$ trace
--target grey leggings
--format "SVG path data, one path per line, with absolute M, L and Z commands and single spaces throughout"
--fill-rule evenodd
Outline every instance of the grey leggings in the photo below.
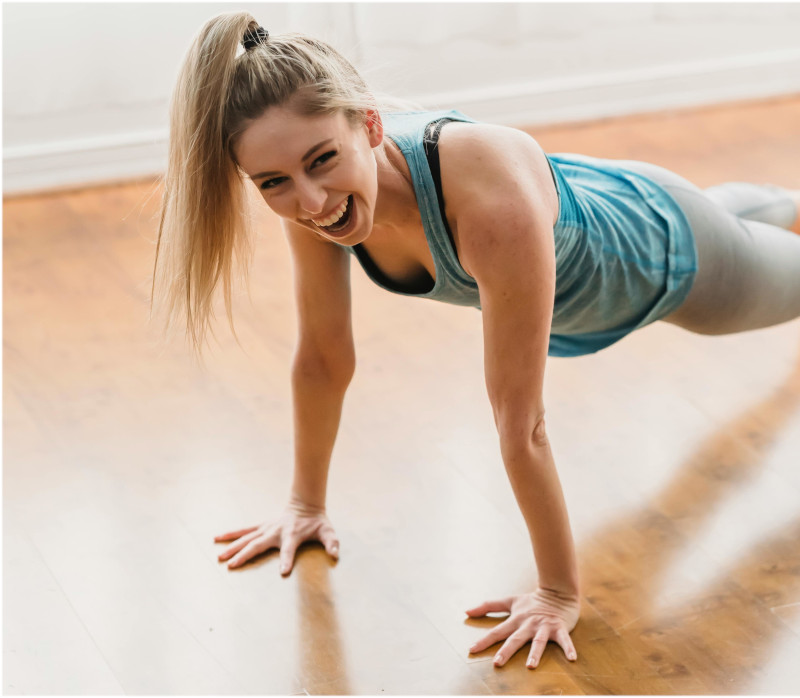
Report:
M 798 215 L 797 207 L 787 191 L 778 187 L 743 183 L 726 183 L 703 190 L 673 172 L 645 162 L 621 160 L 620 165 L 649 177 L 667 190 L 685 213 L 694 233 L 698 254 L 698 272 L 690 293 L 682 305 L 664 320 L 701 334 L 724 334 L 767 327 L 800 317 L 800 236 L 787 231 Z

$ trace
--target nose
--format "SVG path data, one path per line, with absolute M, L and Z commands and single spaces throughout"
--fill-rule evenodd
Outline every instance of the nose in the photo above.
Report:
M 318 183 L 308 179 L 300 181 L 296 181 L 296 190 L 298 203 L 301 209 L 301 213 L 308 217 L 321 214 L 325 210 L 325 206 L 327 195 L 323 187 Z

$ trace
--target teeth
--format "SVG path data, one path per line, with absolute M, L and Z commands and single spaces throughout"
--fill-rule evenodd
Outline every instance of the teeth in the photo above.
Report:
M 331 215 L 324 219 L 311 219 L 315 224 L 321 227 L 329 226 L 340 220 L 347 208 L 348 199 L 345 199 L 336 210 Z

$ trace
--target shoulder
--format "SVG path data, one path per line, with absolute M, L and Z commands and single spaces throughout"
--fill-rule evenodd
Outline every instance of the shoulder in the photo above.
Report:
M 289 221 L 282 221 L 292 255 L 294 270 L 294 288 L 298 321 L 298 331 L 302 347 L 318 351 L 322 348 L 340 348 L 335 352 L 338 358 L 346 358 L 350 361 L 353 341 L 350 315 L 351 309 L 349 270 L 349 256 L 345 250 L 320 238 L 310 231 Z
M 454 122 L 442 129 L 439 144 L 443 191 L 449 217 L 455 224 L 464 269 L 473 268 L 488 247 L 510 247 L 535 234 L 552 235 L 552 227 L 558 215 L 558 197 L 545 153 L 534 138 L 520 130 L 497 125 Z
M 496 152 L 506 146 L 539 148 L 535 139 L 524 131 L 511 127 L 486 123 L 458 121 L 451 121 L 442 129 L 440 143 L 444 144 L 448 143 L 457 146 L 469 146 L 480 149 L 485 153 Z
M 285 235 L 291 251 L 296 258 L 315 257 L 334 261 L 348 258 L 348 254 L 345 248 L 327 240 L 292 221 L 281 219 L 280 223 Z
M 331 290 L 349 288 L 349 255 L 345 249 L 290 221 L 281 220 L 291 254 L 295 271 L 295 278 L 298 288 L 303 287 L 308 293 L 317 288 L 322 295 Z
M 494 181 L 498 189 L 502 189 L 512 180 L 528 185 L 536 186 L 552 182 L 548 164 L 544 152 L 535 139 L 523 131 L 510 127 L 488 124 L 460 122 L 451 122 L 441 131 L 439 143 L 440 159 L 443 167 L 460 172 L 458 179 L 463 186 L 491 186 Z
M 535 206 L 539 212 L 549 213 L 554 224 L 558 214 L 558 197 L 545 153 L 533 137 L 521 130 L 499 125 L 452 122 L 440 134 L 439 151 L 444 193 L 449 213 L 457 218 L 459 213 L 469 211 L 472 216 L 480 206 L 495 208 L 498 202 L 515 203 L 518 207 Z

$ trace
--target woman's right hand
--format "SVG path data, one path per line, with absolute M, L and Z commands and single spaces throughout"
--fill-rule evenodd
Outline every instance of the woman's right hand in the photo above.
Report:
M 290 574 L 297 548 L 305 541 L 318 541 L 323 544 L 327 553 L 338 560 L 339 541 L 324 509 L 308 506 L 301 503 L 291 502 L 283 513 L 276 521 L 262 524 L 258 526 L 230 532 L 215 537 L 215 542 L 236 541 L 219 555 L 219 562 L 230 560 L 228 564 L 229 570 L 238 567 L 262 553 L 275 548 L 280 548 L 280 574 Z

